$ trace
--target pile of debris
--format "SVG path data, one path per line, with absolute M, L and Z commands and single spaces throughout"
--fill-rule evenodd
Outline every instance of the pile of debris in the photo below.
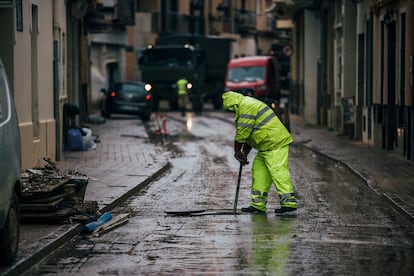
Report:
M 41 160 L 43 166 L 38 168 L 28 169 L 21 175 L 22 183 L 21 214 L 21 218 L 23 222 L 33 223 L 44 222 L 73 222 L 71 221 L 83 222 L 88 221 L 98 216 L 98 206 L 96 202 L 84 202 L 84 198 L 87 185 L 90 178 L 74 170 L 63 173 L 60 172 L 55 163 L 46 158 Z

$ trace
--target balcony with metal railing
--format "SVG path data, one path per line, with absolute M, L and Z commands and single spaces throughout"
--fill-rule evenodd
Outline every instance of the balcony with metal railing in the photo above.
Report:
M 256 13 L 255 11 L 241 10 L 236 10 L 234 11 L 235 33 L 240 33 L 254 31 L 256 30 Z
M 154 12 L 151 16 L 151 31 L 154 33 L 177 33 L 200 34 L 204 34 L 204 17 L 181 14 L 174 12 L 167 12 L 163 13 L 159 12 Z
M 233 10 L 229 17 L 223 14 L 210 15 L 207 22 L 205 22 L 205 18 L 201 16 L 194 16 L 186 14 L 181 14 L 174 12 L 153 12 L 151 15 L 151 29 L 152 33 L 177 33 L 200 34 L 205 34 L 205 23 L 209 24 L 209 34 L 218 35 L 225 33 L 241 33 L 252 32 L 256 30 L 256 11 L 240 10 Z
M 210 34 L 215 35 L 219 35 L 222 33 L 232 33 L 232 22 L 231 18 L 222 16 L 218 16 L 214 17 L 215 16 L 210 16 L 209 20 L 210 24 Z

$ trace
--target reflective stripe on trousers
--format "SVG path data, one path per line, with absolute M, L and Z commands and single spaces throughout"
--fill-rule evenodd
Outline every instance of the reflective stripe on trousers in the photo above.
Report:
M 251 199 L 252 203 L 251 205 L 255 207 L 258 206 L 266 206 L 268 197 L 268 193 L 267 192 L 263 192 L 263 193 L 259 191 L 253 190 L 251 192 Z M 260 208 L 259 210 L 261 210 Z
M 288 194 L 283 194 L 279 196 L 280 198 L 280 205 L 286 207 L 292 207 L 297 208 L 297 202 L 294 193 L 286 193 Z

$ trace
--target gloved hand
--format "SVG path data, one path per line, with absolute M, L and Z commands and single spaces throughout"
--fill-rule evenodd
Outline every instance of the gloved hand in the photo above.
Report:
M 242 152 L 243 150 L 243 152 L 246 156 L 247 157 L 252 148 L 249 144 L 245 143 L 246 144 L 243 144 Z
M 247 155 L 241 151 L 236 151 L 234 155 L 235 159 L 239 161 L 242 166 L 243 166 L 249 163 L 247 159 Z

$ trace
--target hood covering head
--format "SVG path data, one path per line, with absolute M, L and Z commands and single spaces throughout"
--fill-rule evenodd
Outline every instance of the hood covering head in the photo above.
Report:
M 222 97 L 223 101 L 223 106 L 226 110 L 233 111 L 237 113 L 238 113 L 240 103 L 241 103 L 244 97 L 242 94 L 230 91 L 223 93 Z

